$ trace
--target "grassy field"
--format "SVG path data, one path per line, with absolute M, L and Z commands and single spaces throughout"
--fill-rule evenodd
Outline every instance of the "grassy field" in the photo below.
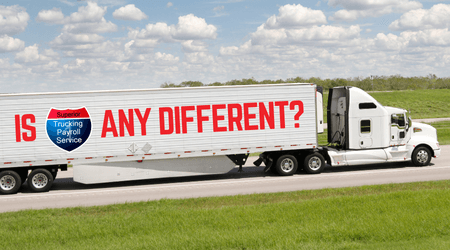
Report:
M 38 210 L 31 210 L 0 214 L 2 244 L 5 249 L 35 249 L 39 248 L 54 249 L 379 249 L 383 248 L 396 249 L 448 249 L 450 245 L 450 181 L 440 181 L 331 189 L 269 194 L 177 200 L 165 200 L 97 207 Z
M 384 106 L 390 106 L 405 109 L 411 111 L 411 116 L 413 119 L 432 118 L 450 117 L 450 89 L 435 89 L 437 90 L 428 89 L 426 90 L 417 90 L 385 92 L 374 92 L 368 93 Z M 326 122 L 326 109 L 328 98 L 328 93 L 324 93 L 324 119 Z
M 437 129 L 438 139 L 439 143 L 442 145 L 446 145 L 450 144 L 450 121 L 444 121 L 442 122 L 429 123 L 431 125 Z

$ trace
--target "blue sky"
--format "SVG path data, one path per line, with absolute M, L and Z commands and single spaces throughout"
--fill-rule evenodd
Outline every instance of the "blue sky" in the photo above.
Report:
M 16 0 L 13 4 L 6 2 L 0 3 L 0 93 L 113 89 L 155 88 L 166 82 L 177 83 L 190 80 L 206 83 L 219 82 L 245 78 L 266 79 L 284 79 L 294 77 L 348 78 L 375 75 L 425 76 L 429 74 L 435 74 L 440 77 L 449 77 L 450 55 L 450 1 L 428 0 L 342 0 L 296 1 L 221 0 L 189 1 L 137 1 L 115 0 L 82 1 L 66 0 L 40 1 L 29 1 Z

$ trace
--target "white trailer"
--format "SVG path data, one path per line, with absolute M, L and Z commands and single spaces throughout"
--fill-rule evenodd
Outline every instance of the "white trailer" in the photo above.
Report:
M 36 192 L 48 191 L 58 171 L 73 166 L 74 181 L 82 183 L 96 183 L 194 175 L 226 173 L 237 165 L 242 166 L 251 152 L 268 152 L 266 161 L 276 159 L 273 169 L 282 175 L 291 175 L 297 171 L 299 155 L 324 159 L 318 152 L 317 132 L 323 132 L 322 111 L 322 92 L 313 84 L 279 84 L 265 85 L 133 90 L 22 94 L 0 94 L 0 192 L 4 194 L 16 193 L 26 180 L 30 189 Z

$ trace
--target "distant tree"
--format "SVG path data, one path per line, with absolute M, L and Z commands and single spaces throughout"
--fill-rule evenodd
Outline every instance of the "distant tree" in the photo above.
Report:
M 254 77 L 250 78 L 244 78 L 240 80 L 234 79 L 224 83 L 216 82 L 205 84 L 199 81 L 185 81 L 179 84 L 177 84 L 166 82 L 159 87 L 163 88 L 186 87 L 211 86 L 236 85 L 267 84 L 290 83 L 313 83 L 324 88 L 324 90 L 339 86 L 355 86 L 367 91 L 403 90 L 430 89 L 450 89 L 450 78 L 439 78 L 434 74 L 429 74 L 424 77 L 403 77 L 397 74 L 398 75 L 384 76 L 371 75 L 370 77 L 363 78 L 362 76 L 344 79 L 345 78 L 324 79 L 313 77 L 308 79 L 300 77 L 274 80 L 267 80 L 257 81 Z

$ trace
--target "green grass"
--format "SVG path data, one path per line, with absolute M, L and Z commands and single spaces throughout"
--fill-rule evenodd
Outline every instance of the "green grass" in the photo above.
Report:
M 397 107 L 411 111 L 411 115 L 412 119 L 433 118 L 450 117 L 450 89 L 428 89 L 424 90 L 410 90 L 404 91 L 382 92 L 374 92 L 368 93 L 380 103 L 385 106 Z M 324 93 L 323 103 L 324 107 L 324 119 L 326 123 L 326 108 L 328 100 L 328 93 Z
M 437 129 L 438 140 L 441 146 L 442 145 L 446 145 L 450 144 L 450 121 L 445 121 L 441 122 L 437 122 L 431 123 L 429 124 L 431 125 Z
M 2 245 L 8 249 L 35 249 L 39 248 L 54 249 L 379 249 L 383 248 L 396 249 L 448 249 L 450 245 L 450 181 L 437 181 L 386 185 L 267 194 L 176 200 L 165 200 L 96 207 L 37 210 L 31 210 L 0 214 Z

